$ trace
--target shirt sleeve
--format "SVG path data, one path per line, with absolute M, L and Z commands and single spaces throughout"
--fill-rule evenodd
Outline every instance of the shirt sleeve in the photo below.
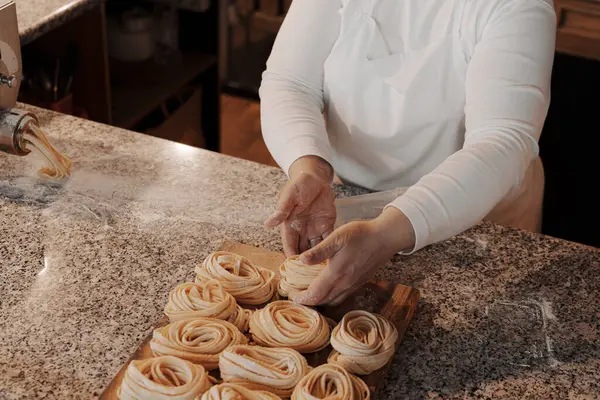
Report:
M 291 164 L 302 156 L 312 155 L 321 157 L 331 164 L 331 149 L 323 117 L 323 66 L 339 34 L 341 16 L 337 13 L 341 7 L 340 0 L 293 0 L 276 38 L 263 75 L 259 93 L 261 104 L 261 127 L 266 145 L 279 166 L 288 174 Z
M 463 148 L 451 156 L 390 204 L 399 209 L 410 219 L 415 232 L 416 244 L 409 254 L 433 243 L 452 237 L 481 221 L 524 177 L 526 170 L 539 153 L 538 142 L 550 102 L 550 85 L 555 46 L 556 18 L 553 6 L 540 0 L 510 0 L 504 2 L 488 22 L 475 48 L 467 70 L 465 118 L 466 132 Z

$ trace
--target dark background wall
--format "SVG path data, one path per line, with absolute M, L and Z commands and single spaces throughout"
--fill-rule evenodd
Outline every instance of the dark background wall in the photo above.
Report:
M 600 62 L 557 54 L 554 66 L 552 82 L 551 104 L 545 126 L 540 141 L 540 153 L 545 168 L 546 180 L 543 225 L 543 233 L 553 236 L 594 246 L 600 247 L 600 165 Z

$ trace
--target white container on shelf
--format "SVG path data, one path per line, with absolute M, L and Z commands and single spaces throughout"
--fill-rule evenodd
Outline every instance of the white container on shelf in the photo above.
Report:
M 154 47 L 153 29 L 154 23 L 153 16 L 145 10 L 136 8 L 127 11 L 116 17 L 111 17 L 108 21 L 108 39 L 109 55 L 115 59 L 124 62 L 139 62 L 148 60 L 154 55 Z

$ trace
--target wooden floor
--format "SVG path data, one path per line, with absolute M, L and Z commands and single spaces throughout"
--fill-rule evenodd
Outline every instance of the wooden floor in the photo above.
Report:
M 222 99 L 221 132 L 221 152 L 228 155 L 272 166 L 277 166 L 270 154 L 262 138 L 260 122 L 260 107 L 258 102 L 226 95 L 223 95 Z

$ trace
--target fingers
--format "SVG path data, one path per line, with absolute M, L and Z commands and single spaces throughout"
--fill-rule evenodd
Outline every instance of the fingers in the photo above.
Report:
M 299 247 L 299 253 L 301 254 L 310 248 L 309 239 L 302 233 L 300 233 L 300 237 L 298 245 Z
M 312 221 L 307 224 L 306 229 L 305 235 L 308 239 L 308 247 L 304 251 L 317 246 L 320 243 L 328 236 L 330 235 L 333 230 L 333 223 L 334 217 L 324 214 L 313 217 Z
M 303 252 L 300 257 L 301 262 L 305 264 L 311 265 L 320 263 L 334 256 L 337 252 L 343 248 L 344 242 L 339 235 L 333 234 L 330 235 L 316 246 Z
M 319 236 L 320 237 L 314 237 L 316 238 L 309 239 L 309 247 L 312 248 L 316 246 L 320 243 L 322 242 L 323 238 Z
M 331 306 L 337 306 L 339 305 L 346 300 L 349 296 L 353 294 L 359 289 L 363 286 L 366 281 L 365 281 L 361 280 L 351 287 L 345 290 L 339 295 L 335 298 L 329 302 L 327 304 Z
M 297 195 L 298 191 L 295 185 L 287 184 L 281 192 L 278 200 L 277 208 L 265 222 L 265 227 L 272 228 L 277 226 L 284 222 L 290 215 L 294 209 L 297 203 Z
M 299 291 L 295 290 L 291 290 L 288 294 L 288 299 L 298 304 L 306 305 L 309 306 L 318 305 L 317 299 L 313 299 L 316 301 L 309 301 L 309 297 L 308 290 Z
M 291 288 L 290 288 L 288 292 L 288 300 L 296 301 L 299 297 L 305 290 L 299 290 Z
M 333 233 L 334 229 L 333 225 L 330 227 L 326 228 L 322 235 L 322 238 L 325 239 Z
M 346 286 L 347 289 L 343 290 L 339 295 L 331 300 L 327 304 L 331 306 L 338 306 L 352 295 L 358 290 L 362 288 L 369 280 L 374 275 L 374 271 L 367 268 L 366 270 L 360 271 L 362 272 L 360 276 L 354 278 L 354 284 Z M 353 269 L 352 267 L 349 269 Z
M 271 214 L 265 222 L 265 227 L 270 228 L 276 227 L 286 220 L 289 213 L 287 213 L 278 209 L 279 210 L 277 210 Z
M 290 298 L 294 301 L 301 304 L 312 306 L 329 303 L 336 298 L 347 288 L 351 285 L 344 269 L 339 267 L 345 265 L 343 256 L 339 259 L 331 258 L 329 266 L 323 270 L 311 284 L 307 290 L 297 293 L 293 293 Z M 330 238 L 325 240 L 315 248 L 316 250 L 320 246 L 328 246 L 326 242 L 340 242 Z
M 281 225 L 280 229 L 283 245 L 284 252 L 287 258 L 288 257 L 299 254 L 299 243 L 300 237 L 298 232 L 286 223 Z
M 289 299 L 297 303 L 309 306 L 315 306 L 328 303 L 333 298 L 338 296 L 341 290 L 338 286 L 340 282 L 327 270 L 325 270 L 313 281 L 308 289 L 300 292 L 294 291 L 289 294 Z
M 331 301 L 327 303 L 327 305 L 332 306 L 338 306 L 346 300 L 350 294 L 354 291 L 350 290 L 345 290 L 347 291 L 344 291 L 334 299 Z
M 302 253 L 300 257 L 302 262 L 310 265 L 329 260 L 328 265 L 311 284 L 306 291 L 295 294 L 294 301 L 302 304 L 314 306 L 324 304 L 329 304 L 334 301 L 342 301 L 349 295 L 348 291 L 357 284 L 365 274 L 360 263 L 357 259 L 357 255 L 360 255 L 360 249 L 348 245 L 352 242 L 352 237 L 358 235 L 361 231 L 357 225 L 348 225 L 335 231 L 313 248 Z
M 373 234 L 374 228 L 370 223 L 362 222 L 353 222 L 340 227 L 313 248 L 302 253 L 300 257 L 301 262 L 311 265 L 328 260 L 328 265 L 311 284 L 308 289 L 302 292 L 292 294 L 291 299 L 299 303 L 310 306 L 325 305 L 339 305 L 356 291 L 361 288 L 364 284 L 393 253 L 392 249 L 380 248 L 380 237 Z
M 327 305 L 332 306 L 337 306 L 344 302 L 350 296 L 363 286 L 366 281 L 361 280 L 351 286 L 345 279 L 339 279 L 327 289 L 315 289 L 311 286 L 309 289 L 302 291 L 290 291 L 288 298 L 297 303 L 309 306 Z

